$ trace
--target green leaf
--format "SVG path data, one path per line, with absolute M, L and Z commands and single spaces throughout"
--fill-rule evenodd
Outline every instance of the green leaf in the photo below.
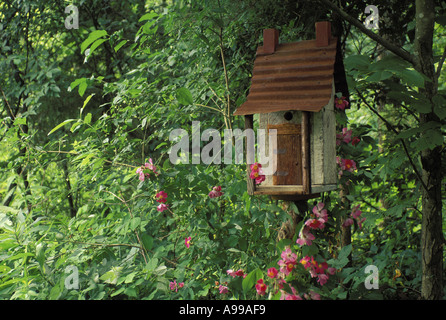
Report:
M 424 82 L 426 78 L 426 76 L 415 70 L 407 69 L 397 72 L 396 71 L 396 75 L 399 75 L 402 81 L 406 83 L 407 85 L 422 88 L 424 88 Z
M 15 125 L 26 125 L 26 121 L 27 122 L 25 117 L 17 117 L 16 119 L 15 117 L 14 124 Z
M 89 55 L 92 55 L 96 48 L 104 42 L 108 40 L 109 39 L 99 39 L 97 40 L 91 45 Z
M 92 115 L 93 114 L 89 113 L 85 116 L 84 121 L 85 124 L 89 124 L 91 123 Z
M 129 41 L 127 40 L 123 40 L 119 42 L 118 45 L 117 44 L 114 48 L 115 52 L 116 52 Z
M 191 93 L 187 88 L 181 87 L 183 88 L 178 89 L 176 93 L 176 97 L 179 103 L 183 105 L 189 105 L 193 104 L 193 98 Z
M 154 240 L 152 236 L 146 234 L 142 234 L 141 238 L 144 248 L 148 251 L 150 251 L 151 250 L 153 246 L 153 242 Z
M 337 269 L 343 268 L 349 261 L 349 259 L 348 258 L 352 250 L 352 245 L 350 244 L 342 248 L 337 258 L 338 259 L 331 259 L 328 261 L 329 265 Z
M 68 119 L 64 121 L 52 129 L 48 134 L 48 136 L 56 131 L 65 125 L 69 123 L 78 120 L 76 119 Z
M 252 271 L 243 279 L 242 284 L 243 291 L 245 294 L 256 284 L 257 280 L 261 279 L 263 276 L 263 275 L 262 271 L 258 268 Z
M 441 95 L 437 94 L 439 95 L 434 96 L 432 100 L 433 100 L 434 106 L 434 113 L 438 116 L 440 120 L 442 120 L 446 118 L 446 98 Z
M 78 92 L 81 97 L 83 96 L 88 86 L 87 82 L 86 81 L 79 84 Z
M 92 32 L 91 32 L 87 39 L 81 44 L 81 54 L 82 52 L 83 54 L 87 47 L 98 39 L 102 37 L 107 35 L 107 32 L 104 30 L 96 30 Z M 90 54 L 92 53 L 91 51 Z
M 36 246 L 36 259 L 42 268 L 45 260 L 45 247 L 42 243 L 38 243 Z
M 88 103 L 90 100 L 95 94 L 90 94 L 85 100 L 82 107 L 80 111 L 80 118 L 82 115 L 83 111 L 85 107 Z
M 142 16 L 138 21 L 139 22 L 147 20 L 150 20 L 158 16 L 158 14 L 154 12 L 149 12 L 151 13 L 147 13 Z

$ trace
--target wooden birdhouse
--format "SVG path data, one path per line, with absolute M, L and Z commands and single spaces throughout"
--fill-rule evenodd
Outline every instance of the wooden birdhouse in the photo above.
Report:
M 342 59 L 338 42 L 331 34 L 331 26 L 329 22 L 317 22 L 316 27 L 316 39 L 297 42 L 280 44 L 278 31 L 274 29 L 265 29 L 263 35 L 263 45 L 258 48 L 252 74 L 251 85 L 247 100 L 233 114 L 245 116 L 245 129 L 254 129 L 254 121 L 258 121 L 258 129 L 262 129 L 269 135 L 265 140 L 267 153 L 272 151 L 274 172 L 265 175 L 265 181 L 259 184 L 249 178 L 250 164 L 248 162 L 248 193 L 252 195 L 270 195 L 277 199 L 288 200 L 300 200 L 318 197 L 320 193 L 336 189 L 337 170 L 336 165 L 336 141 L 335 94 L 339 92 L 348 99 L 348 91 Z M 253 155 L 247 150 L 246 159 L 254 159 Z M 270 147 L 271 140 L 274 145 Z

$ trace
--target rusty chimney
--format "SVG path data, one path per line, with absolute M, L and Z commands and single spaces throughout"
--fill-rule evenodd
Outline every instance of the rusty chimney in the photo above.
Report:
M 264 29 L 263 34 L 263 49 L 265 54 L 270 54 L 274 53 L 279 43 L 279 31 L 275 29 Z
M 330 44 L 331 32 L 331 23 L 327 21 L 324 21 L 320 22 L 316 22 L 315 26 L 316 32 L 316 46 L 319 47 L 324 47 L 329 45 Z

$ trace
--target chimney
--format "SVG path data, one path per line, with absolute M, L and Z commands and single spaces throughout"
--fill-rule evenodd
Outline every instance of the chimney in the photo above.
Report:
M 327 21 L 324 21 L 320 22 L 316 22 L 315 26 L 316 32 L 316 46 L 318 47 L 322 47 L 327 46 L 330 44 L 331 32 L 331 23 Z
M 263 50 L 265 54 L 270 54 L 274 53 L 279 43 L 279 31 L 275 29 L 264 29 L 263 34 Z

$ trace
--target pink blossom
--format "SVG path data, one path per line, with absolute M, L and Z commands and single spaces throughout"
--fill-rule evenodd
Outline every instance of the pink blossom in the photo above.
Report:
M 309 232 L 308 228 L 304 227 L 300 232 L 299 234 L 299 238 L 295 242 L 301 246 L 306 245 L 311 245 L 313 240 L 315 239 L 315 236 Z
M 325 204 L 321 202 L 314 207 L 312 211 L 315 216 L 324 223 L 327 222 L 328 218 L 328 214 L 326 209 L 324 209 Z
M 346 107 L 348 107 L 349 103 L 343 95 L 342 97 L 338 98 L 335 99 L 335 106 L 340 110 L 345 110 Z
M 321 298 L 319 294 L 311 290 L 309 293 L 310 294 L 304 294 L 304 298 L 308 300 L 321 300 Z
M 221 186 L 216 186 L 214 187 L 213 187 L 212 191 L 210 191 L 208 195 L 210 198 L 214 198 L 222 196 L 225 193 L 221 192 Z
M 281 257 L 285 260 L 287 261 L 291 261 L 296 262 L 297 258 L 297 255 L 291 251 L 290 247 L 286 247 L 284 251 L 281 253 Z
M 176 290 L 174 291 L 178 292 L 178 288 L 182 288 L 184 286 L 184 282 L 178 283 L 178 285 L 175 279 L 174 281 L 169 283 L 170 290 Z
M 155 197 L 157 198 L 156 201 L 161 203 L 165 203 L 167 200 L 167 196 L 168 196 L 166 192 L 162 191 L 161 191 L 157 193 L 156 193 Z
M 229 269 L 225 272 L 227 272 L 227 274 L 235 278 L 236 276 L 236 272 L 234 270 L 230 269 Z
M 188 249 L 190 246 L 191 237 L 189 236 L 190 237 L 186 237 L 185 240 L 185 244 Z
M 255 179 L 255 183 L 258 184 L 259 184 L 264 181 L 265 181 L 265 176 L 261 168 L 262 167 L 260 163 L 255 163 L 250 166 L 251 171 L 250 173 L 250 177 L 251 179 Z
M 337 138 L 336 144 L 339 145 L 343 142 L 347 144 L 351 142 L 352 138 L 352 130 L 350 130 L 347 128 L 343 128 L 342 131 L 342 133 L 338 134 L 336 134 L 336 138 Z
M 220 294 L 224 294 L 228 293 L 228 287 L 221 285 L 219 287 L 219 292 Z
M 236 277 L 238 276 L 241 277 L 245 278 L 246 276 L 246 275 L 242 269 L 240 269 L 236 271 L 235 271 L 231 269 L 230 269 L 226 271 L 228 275 L 229 275 L 235 278 Z
M 354 161 L 350 159 L 341 159 L 341 169 L 345 171 L 347 171 L 354 172 L 352 171 L 356 170 L 356 165 L 355 161 Z
M 317 281 L 322 287 L 328 280 L 329 276 L 325 274 L 319 274 L 317 275 L 318 279 Z
M 278 265 L 280 266 L 280 270 L 283 274 L 287 275 L 293 270 L 297 260 L 297 256 L 296 254 L 291 252 L 291 250 L 288 246 L 281 254 L 282 259 L 278 261 Z
M 348 218 L 343 222 L 342 226 L 344 227 L 348 227 L 352 225 L 353 225 L 354 221 L 352 220 L 354 219 Z
M 262 296 L 266 294 L 267 285 L 265 283 L 264 285 L 263 279 L 259 279 L 257 282 L 257 284 L 255 286 L 257 293 Z
M 362 211 L 360 210 L 359 209 L 360 205 L 356 205 L 358 206 L 353 207 L 351 214 L 352 218 L 357 219 L 361 215 Z
M 360 142 L 360 138 L 356 136 L 352 138 L 351 144 L 354 146 Z
M 143 166 L 139 167 L 136 171 L 137 174 L 139 174 L 139 180 L 142 181 L 149 178 L 150 177 L 150 173 L 154 173 L 156 175 L 160 174 L 156 171 L 156 166 L 153 165 L 153 162 L 151 158 L 149 158 L 149 162 L 145 163 Z
M 161 204 L 157 206 L 157 211 L 162 212 L 167 209 L 168 209 L 168 205 L 167 205 L 163 203 L 161 203 Z
M 272 278 L 272 279 L 276 278 L 278 274 L 278 270 L 274 267 L 272 267 L 268 269 L 267 273 L 268 277 Z
M 313 218 L 314 219 L 310 219 L 305 222 L 305 225 L 312 229 L 323 229 L 325 225 L 324 226 L 324 221 L 319 219 Z

